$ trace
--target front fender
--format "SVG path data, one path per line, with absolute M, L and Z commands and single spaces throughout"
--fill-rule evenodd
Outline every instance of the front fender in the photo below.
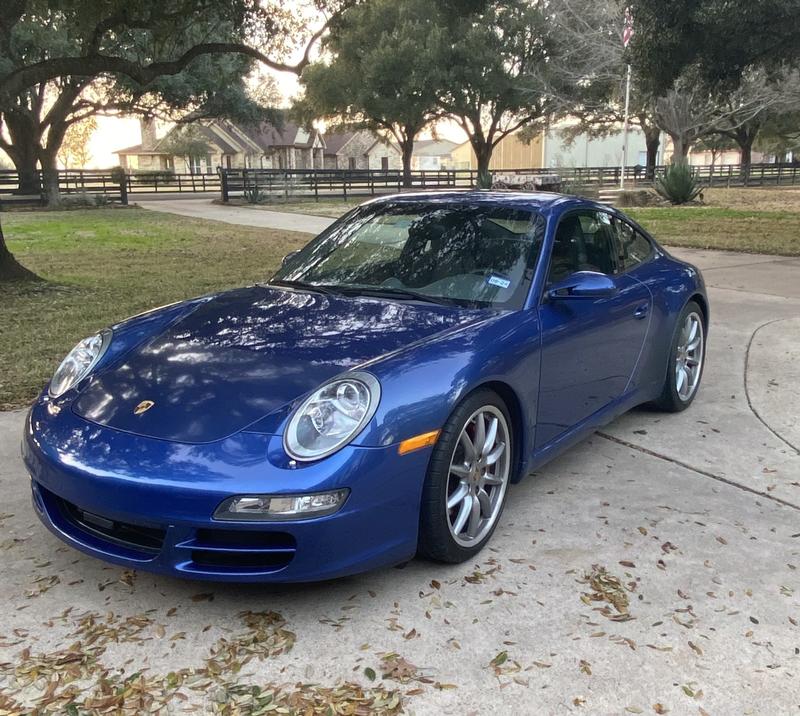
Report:
M 480 386 L 489 383 L 502 383 L 512 391 L 518 400 L 522 425 L 516 426 L 521 442 L 521 456 L 530 454 L 535 426 L 539 376 L 539 325 L 537 312 L 531 309 L 498 315 L 492 320 L 464 328 L 446 337 L 380 361 L 369 367 L 382 384 L 382 401 L 372 422 L 355 442 L 365 446 L 390 445 L 421 433 L 440 429 L 459 402 Z

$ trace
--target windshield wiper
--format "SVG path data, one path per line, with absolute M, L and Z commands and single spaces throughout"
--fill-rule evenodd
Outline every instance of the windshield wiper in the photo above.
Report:
M 341 295 L 342 292 L 331 286 L 314 284 L 296 280 L 284 280 L 278 279 L 276 280 L 271 280 L 268 285 L 281 287 L 296 288 L 320 293 L 328 295 Z
M 455 301 L 442 297 L 432 296 L 404 289 L 391 287 L 371 287 L 349 286 L 341 286 L 337 289 L 343 294 L 348 295 L 360 295 L 372 297 L 396 298 L 399 299 L 414 300 L 442 305 L 453 305 Z

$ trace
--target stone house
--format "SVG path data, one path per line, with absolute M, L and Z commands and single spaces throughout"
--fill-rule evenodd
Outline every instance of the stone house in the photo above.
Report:
M 450 169 L 454 167 L 453 151 L 459 146 L 458 143 L 448 140 L 427 139 L 415 141 L 412 157 L 412 170 L 431 170 Z
M 170 171 L 178 173 L 213 173 L 218 168 L 312 169 L 322 168 L 325 145 L 323 138 L 316 130 L 302 127 L 287 120 L 278 127 L 268 122 L 250 125 L 221 119 L 199 122 L 194 125 L 207 144 L 208 155 L 197 157 L 182 157 L 173 155 L 169 148 L 169 136 L 175 129 L 170 130 L 165 136 L 157 138 L 154 120 L 140 121 L 142 140 L 139 144 L 116 151 L 121 166 L 130 172 L 157 171 Z
M 325 143 L 324 158 L 324 169 L 351 169 L 398 170 L 402 169 L 402 158 L 401 153 L 397 145 L 367 130 L 326 133 L 323 137 Z

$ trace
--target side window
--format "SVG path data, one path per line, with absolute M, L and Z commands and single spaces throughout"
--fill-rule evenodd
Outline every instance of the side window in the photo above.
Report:
M 548 284 L 560 280 L 577 271 L 593 271 L 613 275 L 618 272 L 616 245 L 614 238 L 614 231 L 610 216 L 604 212 L 588 210 L 568 214 L 560 219 L 555 235 L 548 278 Z
M 614 223 L 616 227 L 619 246 L 619 262 L 624 271 L 631 269 L 645 261 L 651 256 L 653 248 L 651 242 L 643 235 L 625 222 L 615 218 Z

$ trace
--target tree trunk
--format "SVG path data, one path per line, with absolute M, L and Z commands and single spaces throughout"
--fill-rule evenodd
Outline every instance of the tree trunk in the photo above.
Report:
M 43 152 L 41 156 L 42 172 L 42 184 L 44 196 L 47 206 L 52 207 L 58 206 L 60 202 L 59 178 L 55 152 L 51 154 Z
M 660 130 L 650 130 L 645 132 L 646 150 L 647 156 L 646 160 L 645 179 L 649 181 L 653 180 L 655 176 L 655 171 L 660 143 Z
M 38 147 L 35 145 L 8 147 L 6 150 L 14 164 L 16 170 L 18 174 L 18 188 L 14 193 L 20 195 L 39 195 L 41 192 L 40 177 L 37 169 L 37 151 Z
M 739 142 L 741 156 L 740 160 L 741 168 L 741 173 L 744 175 L 749 175 L 752 161 L 752 148 L 754 137 L 750 137 L 749 134 L 746 138 Z
M 406 140 L 401 144 L 403 181 L 403 185 L 406 189 L 412 187 L 412 171 L 411 166 L 414 143 L 413 137 Z
M 679 135 L 670 135 L 673 143 L 673 153 L 671 159 L 671 164 L 677 164 L 679 163 L 686 164 L 690 147 L 690 143 L 683 137 Z
M 492 175 L 489 167 L 493 150 L 493 145 L 489 142 L 485 142 L 476 146 L 473 143 L 473 149 L 475 150 L 477 162 L 477 188 L 489 189 L 492 185 Z
M 41 280 L 38 276 L 21 265 L 9 250 L 5 241 L 1 222 L 0 225 L 0 283 L 5 283 L 13 281 L 37 281 Z
M 40 177 L 36 165 L 35 158 L 32 163 L 24 166 L 17 166 L 18 178 L 18 188 L 15 193 L 21 195 L 39 195 L 41 191 Z

